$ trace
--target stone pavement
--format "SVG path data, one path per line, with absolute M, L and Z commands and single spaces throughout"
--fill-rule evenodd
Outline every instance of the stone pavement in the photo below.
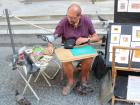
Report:
M 92 86 L 93 86 L 94 92 L 86 96 L 81 96 L 73 92 L 70 95 L 66 96 L 62 96 L 61 93 L 62 88 L 64 84 L 64 81 L 60 81 L 60 72 L 57 77 L 53 80 L 49 81 L 52 83 L 52 87 L 48 87 L 48 86 L 44 80 L 40 77 L 38 81 L 35 83 L 31 82 L 32 85 L 39 96 L 41 100 L 38 102 L 34 96 L 28 88 L 25 95 L 32 104 L 33 105 L 100 105 L 98 97 L 99 97 L 99 90 L 100 82 L 93 77 L 93 75 L 90 75 L 90 79 L 89 81 Z M 15 71 L 11 70 L 11 68 L 10 63 L 8 58 L 12 53 L 12 51 L 10 47 L 0 47 L 0 84 L 1 88 L 0 91 L 0 105 L 17 105 L 15 99 L 15 89 L 18 89 L 21 93 L 22 91 L 24 86 L 25 86 L 24 82 L 21 78 L 16 70 Z M 130 104 L 118 103 L 115 105 L 132 105 Z M 110 105 L 109 103 L 105 105 Z
M 89 81 L 92 86 L 93 86 L 94 90 L 94 92 L 86 96 L 81 96 L 72 92 L 70 95 L 66 96 L 62 96 L 61 94 L 62 88 L 64 84 L 64 81 L 60 81 L 60 72 L 55 79 L 50 81 L 52 83 L 52 87 L 48 87 L 48 86 L 44 80 L 44 79 L 40 77 L 38 81 L 35 83 L 31 82 L 35 90 L 39 96 L 41 100 L 40 99 L 39 103 L 29 89 L 28 91 L 28 88 L 25 95 L 32 104 L 33 105 L 100 105 L 99 100 L 99 95 L 100 81 L 96 80 L 94 76 L 91 73 L 90 76 Z M 25 85 L 25 83 L 21 78 L 16 70 L 15 71 L 11 70 L 10 61 L 9 63 L 9 58 L 12 53 L 11 48 L 9 47 L 5 47 L 2 45 L 0 45 L 0 87 L 1 85 L 0 92 L 0 105 L 16 105 L 15 96 L 15 90 L 17 89 L 21 92 L 22 92 Z M 71 2 L 72 1 L 67 1 L 63 6 L 64 2 L 58 2 L 60 3 L 56 4 L 55 5 L 53 1 L 49 1 L 45 4 L 46 3 L 34 3 L 25 5 L 17 0 L 1 0 L 0 3 L 0 15 L 2 15 L 2 10 L 7 7 L 11 10 L 14 15 L 21 16 L 26 16 L 24 15 L 30 16 L 34 16 L 39 15 L 37 16 L 44 15 L 56 15 L 56 13 L 60 15 L 65 15 L 66 11 L 64 8 L 68 8 L 67 7 Z M 96 3 L 93 7 L 93 5 L 89 3 L 85 5 L 81 3 L 83 10 L 88 14 L 95 14 L 96 10 L 97 10 L 102 14 L 106 14 L 104 10 L 108 11 L 107 14 L 113 14 L 113 1 L 111 2 L 104 2 Z M 15 42 L 19 42 L 18 43 L 20 47 L 25 44 L 21 43 L 25 40 L 25 43 L 33 45 L 31 44 L 30 38 L 35 41 L 39 42 L 35 44 L 45 43 L 46 42 L 41 42 L 41 40 L 34 37 L 31 37 L 27 39 L 26 35 L 24 38 L 15 37 Z M 1 36 L 0 42 L 10 42 L 9 38 Z M 115 105 L 128 105 L 128 103 L 124 104 L 125 103 L 118 103 Z M 53 67 L 55 65 L 52 65 L 52 69 Z M 108 4 L 110 4 L 109 8 Z M 50 12 L 50 8 L 51 6 L 51 10 Z M 108 104 L 105 105 L 109 105 L 109 102 Z

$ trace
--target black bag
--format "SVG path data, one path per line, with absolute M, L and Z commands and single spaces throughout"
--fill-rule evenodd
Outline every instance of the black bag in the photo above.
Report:
M 106 74 L 109 69 L 107 68 L 105 64 L 105 60 L 103 56 L 103 52 L 102 54 L 98 53 L 100 54 L 96 56 L 93 63 L 91 68 L 94 73 L 96 78 L 99 79 L 100 79 Z
M 64 43 L 64 48 L 67 49 L 72 49 L 75 45 L 75 40 L 76 42 L 75 38 L 69 38 L 71 39 L 67 39 Z

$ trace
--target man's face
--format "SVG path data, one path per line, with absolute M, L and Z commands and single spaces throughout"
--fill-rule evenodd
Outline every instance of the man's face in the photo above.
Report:
M 68 11 L 67 14 L 67 16 L 69 23 L 75 26 L 77 24 L 78 24 L 80 17 L 81 16 L 77 16 L 77 14 L 72 11 Z

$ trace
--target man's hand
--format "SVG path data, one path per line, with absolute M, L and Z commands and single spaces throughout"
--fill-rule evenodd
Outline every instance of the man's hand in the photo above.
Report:
M 88 42 L 89 38 L 87 38 L 79 37 L 76 41 L 76 45 L 80 45 L 80 44 Z
M 54 51 L 54 47 L 52 43 L 48 43 L 47 51 L 49 55 L 53 54 Z
M 100 40 L 99 36 L 95 33 L 94 34 L 89 36 L 90 38 L 90 42 L 96 42 L 100 41 Z

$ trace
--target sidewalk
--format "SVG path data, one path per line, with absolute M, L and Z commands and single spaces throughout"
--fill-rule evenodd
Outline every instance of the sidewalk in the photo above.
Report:
M 41 100 L 38 102 L 34 96 L 28 88 L 25 95 L 25 96 L 32 104 L 33 105 L 100 105 L 99 102 L 99 86 L 100 82 L 94 78 L 92 74 L 90 75 L 90 79 L 89 81 L 93 87 L 94 91 L 94 92 L 86 96 L 81 96 L 72 92 L 70 95 L 66 96 L 62 96 L 61 94 L 62 88 L 64 84 L 64 81 L 60 81 L 60 72 L 59 74 L 54 80 L 50 81 L 52 83 L 52 87 L 48 87 L 48 86 L 44 80 L 45 79 L 39 78 L 39 80 L 35 83 L 34 84 L 32 80 L 32 85 L 39 96 Z M 14 71 L 10 69 L 12 68 L 8 65 L 11 63 L 7 61 L 7 58 L 12 52 L 10 47 L 0 47 L 0 66 L 1 70 L 0 77 L 0 87 L 1 85 L 0 94 L 0 105 L 16 105 L 15 96 L 15 89 L 18 89 L 20 92 L 23 91 L 23 87 L 25 86 L 24 82 L 19 75 L 17 71 Z M 121 103 L 117 103 L 114 105 L 132 105 L 127 103 L 126 104 L 122 103 Z M 110 105 L 109 103 L 105 105 Z
M 51 81 L 52 85 L 52 87 L 48 87 L 48 86 L 45 81 L 41 78 L 36 82 L 38 83 L 33 83 L 33 81 L 32 80 L 32 85 L 33 85 L 35 90 L 39 96 L 41 100 L 40 99 L 39 104 L 33 94 L 27 89 L 28 90 L 25 95 L 32 104 L 33 105 L 99 105 L 98 98 L 99 88 L 99 84 L 95 79 L 91 78 L 92 81 L 91 82 L 93 86 L 95 91 L 89 95 L 87 96 L 80 96 L 76 94 L 73 91 L 70 95 L 66 96 L 62 96 L 61 94 L 62 88 L 64 84 L 61 80 L 60 82 L 60 73 L 55 79 Z M 15 89 L 22 91 L 24 86 L 24 82 L 19 75 L 17 71 L 12 71 L 8 61 L 6 61 L 6 57 L 11 54 L 11 48 L 7 47 L 0 47 L 1 51 L 0 49 L 1 56 L 0 54 L 0 66 L 1 70 L 0 77 L 0 87 L 1 85 L 0 94 L 0 105 L 16 105 L 15 102 Z
M 62 96 L 61 93 L 64 83 L 64 81 L 60 81 L 60 72 L 57 77 L 53 80 L 49 81 L 52 83 L 52 87 L 48 87 L 48 86 L 44 80 L 44 79 L 40 77 L 38 81 L 34 84 L 32 80 L 32 84 L 35 90 L 39 96 L 41 100 L 38 102 L 30 90 L 27 89 L 25 96 L 32 104 L 33 105 L 100 105 L 99 102 L 99 95 L 100 81 L 96 80 L 94 76 L 91 73 L 90 76 L 89 81 L 92 86 L 93 86 L 94 90 L 94 92 L 86 96 L 82 96 L 78 95 L 73 92 L 70 95 L 66 96 Z M 4 47 L 0 46 L 0 72 L 1 70 L 0 77 L 0 87 L 1 85 L 0 94 L 0 105 L 16 105 L 15 96 L 15 90 L 17 89 L 21 92 L 22 92 L 25 85 L 24 81 L 21 78 L 16 70 L 15 71 L 11 70 L 11 68 L 10 63 L 8 59 L 11 54 L 12 54 L 12 50 L 11 47 Z M 65 1 L 58 2 L 54 1 L 40 2 L 35 2 L 31 4 L 24 4 L 18 1 L 21 1 L 19 0 L 1 0 L 0 3 L 0 15 L 3 15 L 3 9 L 7 8 L 11 11 L 12 15 L 21 16 L 38 16 L 59 15 L 65 15 L 66 13 L 66 9 L 71 3 L 71 1 Z M 83 13 L 90 14 L 95 14 L 97 10 L 100 14 L 113 14 L 114 10 L 113 9 L 114 4 L 113 0 L 112 1 L 100 2 L 96 2 L 95 4 L 82 2 L 80 4 L 83 10 Z M 42 42 L 41 39 L 38 39 L 34 36 L 28 37 L 26 36 L 22 38 L 19 37 L 15 38 L 15 42 L 17 42 L 20 46 L 24 45 L 23 42 L 27 44 L 31 44 L 32 45 L 31 39 L 38 43 L 37 44 L 41 43 L 45 44 L 47 42 Z M 1 43 L 6 42 L 10 42 L 10 38 L 5 37 L 1 36 L 3 37 L 0 40 Z M 127 103 L 126 104 L 122 103 L 118 103 L 114 105 L 131 105 Z M 109 103 L 105 105 L 110 105 Z M 52 67 L 54 66 L 53 64 Z

